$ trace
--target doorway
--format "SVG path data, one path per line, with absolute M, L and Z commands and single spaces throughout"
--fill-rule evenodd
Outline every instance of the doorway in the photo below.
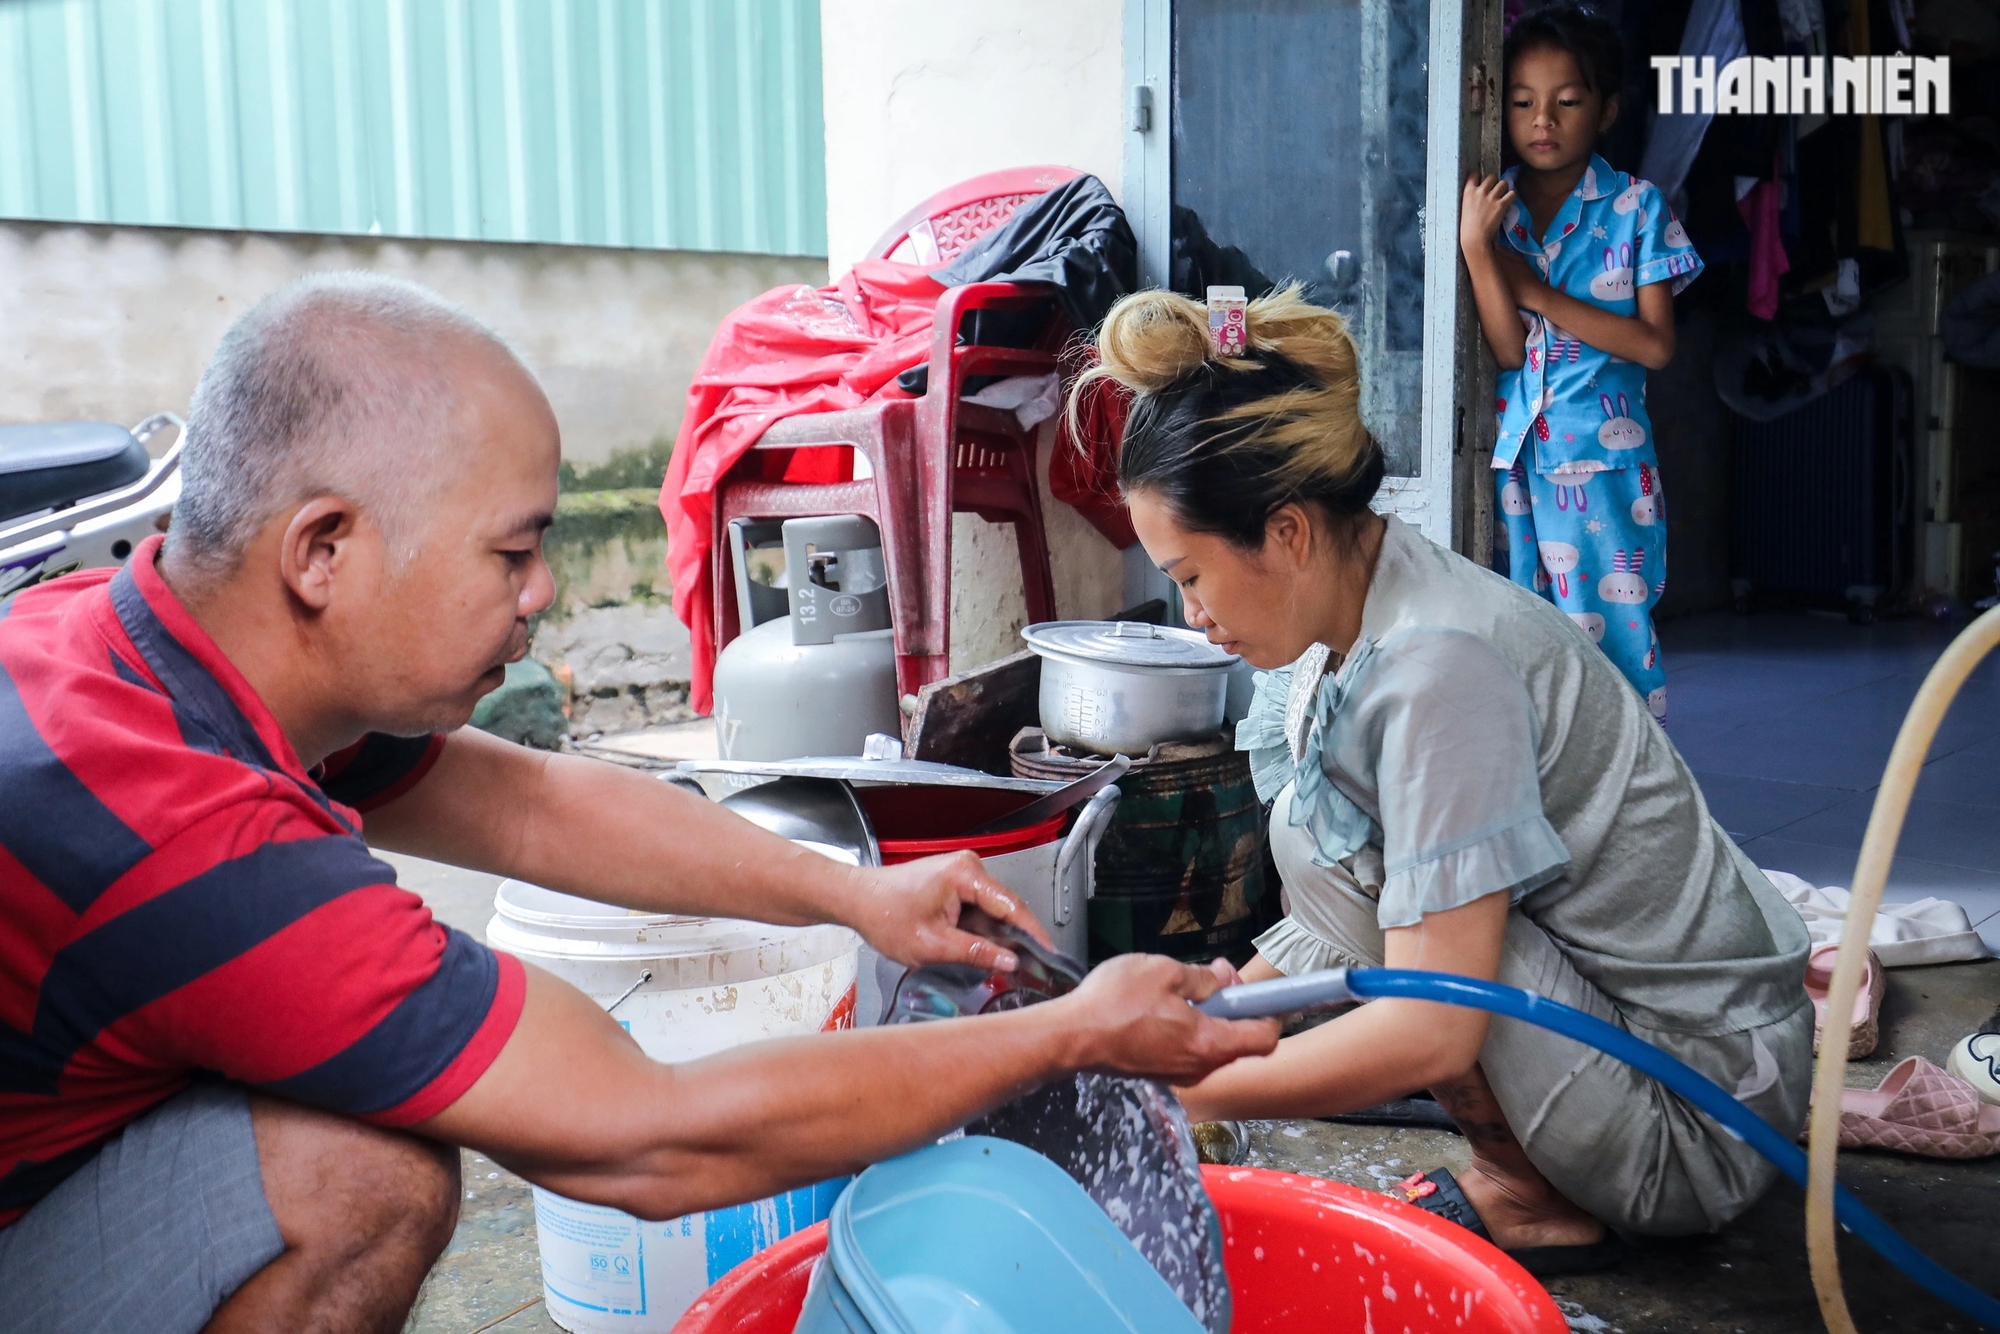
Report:
M 1126 57 L 1131 86 L 1125 190 L 1147 281 L 1198 291 L 1207 282 L 1259 289 L 1296 281 L 1309 299 L 1346 315 L 1361 357 L 1364 420 L 1386 450 L 1389 474 L 1377 505 L 1483 564 L 1490 560 L 1490 502 L 1483 470 L 1492 442 L 1491 380 L 1456 257 L 1457 185 L 1470 165 L 1497 163 L 1498 133 L 1487 76 L 1499 38 L 1499 7 L 1473 0 L 1126 0 Z

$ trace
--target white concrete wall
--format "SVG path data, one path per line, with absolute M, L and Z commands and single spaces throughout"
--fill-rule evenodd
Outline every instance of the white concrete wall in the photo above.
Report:
M 160 409 L 184 411 L 200 370 L 228 323 L 262 296 L 302 273 L 332 269 L 369 269 L 402 276 L 430 287 L 490 324 L 512 343 L 548 391 L 563 432 L 565 457 L 583 465 L 678 429 L 688 384 L 718 322 L 735 306 L 776 285 L 826 279 L 821 260 L 577 247 L 170 230 L 0 222 L 0 422 L 92 418 L 131 424 Z
M 1123 144 L 1122 0 L 823 0 L 821 21 L 827 166 L 829 266 L 837 274 L 865 255 L 888 224 L 943 186 L 997 168 L 1038 164 L 1064 164 L 1095 174 L 1116 194 L 1121 187 Z M 1011 530 L 960 514 L 954 522 L 952 666 L 955 672 L 1018 650 L 1025 609 Z M 1041 445 L 1045 505 L 1060 616 L 1095 619 L 1120 609 L 1122 587 L 1119 554 L 1079 516 L 1046 492 L 1046 464 L 1054 433 L 1045 428 Z
M 943 186 L 997 168 L 1048 163 L 1071 166 L 1099 176 L 1115 194 L 1120 189 L 1123 142 L 1122 0 L 823 0 L 821 9 L 830 267 L 839 273 L 863 255 L 891 221 Z

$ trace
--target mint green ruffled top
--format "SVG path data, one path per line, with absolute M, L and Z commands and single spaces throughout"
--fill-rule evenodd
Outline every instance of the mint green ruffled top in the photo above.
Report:
M 1378 926 L 1390 930 L 1499 892 L 1557 945 L 1568 967 L 1608 997 L 1627 1021 L 1678 1034 L 1734 1032 L 1777 1021 L 1798 1009 L 1807 938 L 1794 911 L 1711 818 L 1694 779 L 1641 700 L 1584 631 L 1546 600 L 1448 551 L 1390 516 L 1354 644 L 1343 661 L 1321 648 L 1287 668 L 1262 674 L 1236 744 L 1248 752 L 1259 795 L 1274 802 L 1272 837 L 1287 875 L 1290 916 L 1257 942 L 1260 953 L 1283 972 L 1361 961 L 1340 926 L 1355 894 L 1374 901 Z
M 1312 839 L 1314 864 L 1330 867 L 1372 841 L 1379 845 L 1383 835 L 1373 819 L 1328 779 L 1323 762 L 1324 747 L 1349 681 L 1372 657 L 1375 642 L 1363 638 L 1344 664 L 1318 644 L 1297 662 L 1275 671 L 1256 673 L 1252 705 L 1236 731 L 1236 748 L 1249 754 L 1254 784 L 1261 801 L 1271 803 L 1288 784 L 1294 788 L 1291 823 L 1305 826 Z M 1318 681 L 1317 687 L 1299 678 L 1308 672 Z M 1304 717 L 1291 717 L 1296 708 Z
M 1568 850 L 1543 811 L 1536 759 L 1538 730 L 1525 688 L 1496 652 L 1471 633 L 1450 627 L 1415 625 L 1360 639 L 1342 663 L 1311 681 L 1298 676 L 1316 665 L 1309 659 L 1258 677 L 1251 709 L 1237 731 L 1237 748 L 1248 751 L 1260 797 L 1273 800 L 1287 784 L 1293 789 L 1284 818 L 1311 834 L 1313 863 L 1330 868 L 1370 844 L 1381 849 L 1384 876 L 1378 918 L 1383 928 L 1415 925 L 1426 913 L 1447 910 L 1499 891 L 1518 898 L 1557 877 L 1570 860 Z

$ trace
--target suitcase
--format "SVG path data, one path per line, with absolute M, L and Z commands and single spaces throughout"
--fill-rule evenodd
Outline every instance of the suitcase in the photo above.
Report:
M 1760 604 L 1845 607 L 1856 620 L 1871 620 L 1877 603 L 1904 590 L 1913 570 L 1914 452 L 1910 380 L 1901 369 L 1873 365 L 1785 416 L 1764 423 L 1736 417 L 1731 474 L 1731 576 L 1738 610 L 1748 610 L 1753 599 Z

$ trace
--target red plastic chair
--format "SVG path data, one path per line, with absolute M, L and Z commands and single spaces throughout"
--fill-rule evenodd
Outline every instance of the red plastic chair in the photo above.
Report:
M 976 283 L 948 290 L 938 301 L 932 340 L 928 392 L 918 399 L 893 399 L 851 411 L 793 416 L 775 424 L 718 485 L 714 513 L 714 600 L 718 651 L 741 632 L 726 535 L 732 519 L 766 520 L 839 513 L 867 514 L 881 529 L 897 657 L 898 689 L 906 695 L 948 675 L 952 512 L 967 512 L 1014 525 L 1030 621 L 1055 619 L 1055 597 L 1036 473 L 1035 430 L 1023 430 L 1012 413 L 960 402 L 967 377 L 1042 374 L 1059 369 L 1059 350 L 1069 331 L 1051 285 L 1036 283 Z M 955 185 L 923 202 L 889 228 L 870 255 L 887 259 L 908 241 L 916 263 L 942 267 L 1012 216 L 1021 204 L 1082 174 L 1072 169 L 1044 165 L 990 173 Z M 848 445 L 867 458 L 873 477 L 846 482 L 806 483 L 766 481 L 757 450 L 812 448 Z M 1047 304 L 1054 312 L 1033 349 L 957 344 L 964 319 L 976 310 L 1016 311 Z

